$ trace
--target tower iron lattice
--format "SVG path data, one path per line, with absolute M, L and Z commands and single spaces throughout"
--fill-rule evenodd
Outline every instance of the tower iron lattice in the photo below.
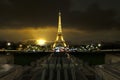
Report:
M 53 45 L 53 48 L 58 47 L 66 47 L 67 46 L 63 37 L 62 29 L 61 18 L 61 12 L 59 11 L 58 24 L 58 30 L 57 34 L 56 39 Z

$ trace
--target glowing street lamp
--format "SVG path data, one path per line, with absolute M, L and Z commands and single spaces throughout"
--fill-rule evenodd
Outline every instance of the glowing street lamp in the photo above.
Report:
M 98 44 L 98 47 L 101 47 L 101 44 Z
M 11 43 L 9 42 L 7 43 L 6 44 L 7 47 L 6 48 L 10 50 L 11 48 Z
M 8 41 L 7 46 L 10 46 L 12 44 L 9 42 Z

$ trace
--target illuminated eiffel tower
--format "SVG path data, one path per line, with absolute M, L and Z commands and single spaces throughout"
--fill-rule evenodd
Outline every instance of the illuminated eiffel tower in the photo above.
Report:
M 58 26 L 58 30 L 56 39 L 53 45 L 53 48 L 58 47 L 66 47 L 66 45 L 65 41 L 63 37 L 62 31 L 61 20 L 61 12 L 59 11 Z

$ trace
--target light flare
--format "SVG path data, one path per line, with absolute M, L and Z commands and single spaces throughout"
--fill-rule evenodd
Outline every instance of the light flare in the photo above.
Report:
M 46 42 L 47 41 L 43 39 L 39 39 L 37 40 L 36 41 L 37 45 L 44 46 Z

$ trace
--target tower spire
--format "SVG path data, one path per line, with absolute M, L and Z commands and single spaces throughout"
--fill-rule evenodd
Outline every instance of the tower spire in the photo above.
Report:
M 58 32 L 61 33 L 62 33 L 62 29 L 61 22 L 61 12 L 59 10 L 59 14 L 58 23 Z
M 54 48 L 58 46 L 59 48 L 59 46 L 64 47 L 66 47 L 66 45 L 65 41 L 63 37 L 62 30 L 61 17 L 61 12 L 59 10 L 58 23 L 58 30 L 56 39 L 53 45 L 53 49 Z

